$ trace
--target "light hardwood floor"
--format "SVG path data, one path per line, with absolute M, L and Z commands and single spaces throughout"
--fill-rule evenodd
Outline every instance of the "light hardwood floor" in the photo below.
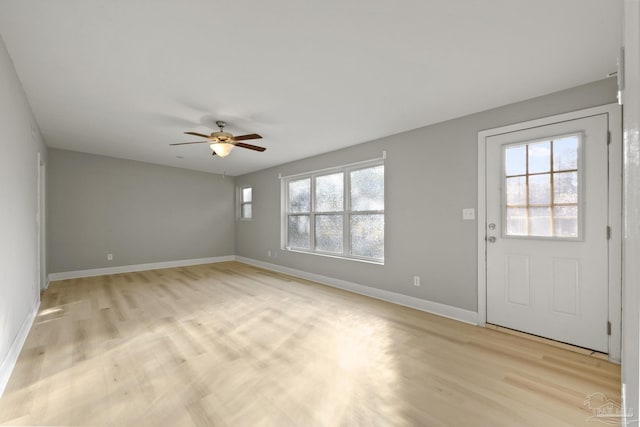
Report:
M 489 329 L 481 328 L 233 262 L 54 282 L 42 296 L 42 306 L 0 404 L 0 425 L 226 426 L 592 426 L 601 424 L 586 421 L 593 413 L 583 405 L 588 395 L 599 391 L 614 401 L 620 401 L 620 367 L 608 362 Z

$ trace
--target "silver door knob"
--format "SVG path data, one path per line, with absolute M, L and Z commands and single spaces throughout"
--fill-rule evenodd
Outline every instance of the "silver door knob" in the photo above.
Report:
M 495 243 L 496 239 L 497 238 L 493 236 L 489 236 L 487 239 L 487 241 L 491 243 Z

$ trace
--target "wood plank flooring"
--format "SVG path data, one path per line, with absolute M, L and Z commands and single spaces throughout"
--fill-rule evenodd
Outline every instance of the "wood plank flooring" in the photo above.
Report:
M 42 296 L 42 306 L 0 404 L 0 425 L 188 426 L 599 426 L 587 420 L 593 413 L 583 405 L 589 393 L 601 392 L 614 401 L 620 401 L 620 370 L 618 365 L 493 330 L 481 328 L 237 263 L 232 262 L 54 282 Z

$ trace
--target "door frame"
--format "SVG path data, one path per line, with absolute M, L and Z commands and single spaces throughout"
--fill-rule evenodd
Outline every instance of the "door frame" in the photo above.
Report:
M 611 238 L 608 242 L 609 289 L 608 294 L 608 316 L 611 327 L 608 343 L 609 351 L 608 356 L 610 361 L 620 362 L 621 350 L 622 268 L 622 134 L 621 108 L 617 103 L 605 105 L 542 118 L 486 130 L 478 132 L 478 205 L 477 240 L 478 258 L 477 262 L 478 274 L 478 326 L 486 326 L 487 310 L 486 292 L 487 288 L 486 277 L 487 248 L 486 235 L 486 142 L 489 137 L 602 114 L 608 114 L 608 129 L 610 133 L 609 157 L 608 208 L 609 225 L 611 229 Z
M 37 264 L 38 283 L 40 291 L 48 289 L 48 281 L 46 271 L 46 165 L 42 155 L 39 151 L 37 154 L 37 238 Z

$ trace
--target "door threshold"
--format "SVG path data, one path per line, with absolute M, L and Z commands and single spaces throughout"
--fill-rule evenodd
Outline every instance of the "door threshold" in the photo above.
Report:
M 512 329 L 494 324 L 486 323 L 485 326 L 486 328 L 509 334 L 545 344 L 577 353 L 585 355 L 609 362 L 608 354 L 562 342 Z

